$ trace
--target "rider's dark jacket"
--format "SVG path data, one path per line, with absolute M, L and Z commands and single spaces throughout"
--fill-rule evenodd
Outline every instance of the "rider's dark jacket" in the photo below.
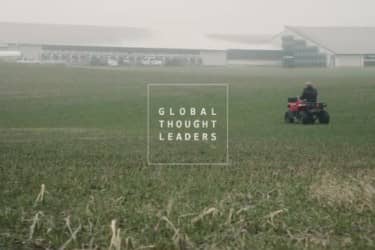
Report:
M 304 88 L 303 92 L 300 98 L 300 99 L 305 100 L 308 102 L 317 102 L 317 98 L 318 94 L 317 90 L 313 87 L 311 86 L 307 86 L 309 87 Z

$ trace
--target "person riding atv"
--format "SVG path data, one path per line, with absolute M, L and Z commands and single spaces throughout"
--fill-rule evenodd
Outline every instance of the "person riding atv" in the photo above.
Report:
M 302 94 L 300 97 L 288 97 L 288 110 L 286 111 L 284 116 L 285 122 L 290 123 L 314 124 L 317 119 L 321 124 L 328 124 L 330 120 L 330 117 L 328 113 L 325 109 L 327 106 L 326 104 L 321 102 L 317 102 L 318 93 L 316 89 L 311 82 L 307 82 Z
M 306 86 L 303 90 L 303 92 L 301 96 L 300 97 L 301 100 L 305 100 L 307 102 L 311 103 L 315 103 L 317 102 L 318 92 L 316 88 L 314 88 L 313 84 L 310 82 L 306 82 Z

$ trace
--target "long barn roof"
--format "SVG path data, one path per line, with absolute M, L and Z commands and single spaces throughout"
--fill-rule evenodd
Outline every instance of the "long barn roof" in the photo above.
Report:
M 208 35 L 193 31 L 179 30 L 170 31 L 162 30 L 154 30 L 141 28 L 102 26 L 71 25 L 53 24 L 18 23 L 0 22 L 0 43 L 13 43 L 26 44 L 49 45 L 78 46 L 128 47 L 145 48 L 187 49 L 204 50 L 250 49 L 273 50 L 281 50 L 280 46 L 274 46 L 269 38 L 269 44 L 264 37 L 251 36 L 247 35 L 242 36 Z
M 75 45 L 99 45 L 106 46 L 110 45 L 115 46 L 119 46 L 126 41 L 136 42 L 146 39 L 151 35 L 148 30 L 139 28 L 125 27 L 113 27 L 95 26 L 73 25 L 55 24 L 23 23 L 0 22 L 0 42 L 28 44 L 35 44 L 39 45 L 44 44 Z

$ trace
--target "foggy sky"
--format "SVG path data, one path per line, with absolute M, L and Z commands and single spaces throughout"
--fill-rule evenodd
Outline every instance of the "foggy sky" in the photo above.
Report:
M 279 32 L 283 30 L 284 25 L 325 26 L 375 26 L 375 17 L 374 13 L 375 5 L 375 0 L 259 0 L 255 1 L 235 0 L 108 0 L 0 0 L 0 21 L 49 23 L 62 24 L 108 25 L 138 27 L 168 30 L 191 30 L 214 33 L 248 33 L 267 34 Z

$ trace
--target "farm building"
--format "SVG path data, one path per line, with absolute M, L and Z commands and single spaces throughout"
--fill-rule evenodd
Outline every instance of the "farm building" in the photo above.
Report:
M 222 34 L 203 34 L 183 30 L 177 31 L 158 31 L 140 28 L 69 25 L 12 23 L 0 23 L 0 60 L 15 61 L 22 63 L 54 63 L 84 65 L 105 65 L 109 66 L 134 65 L 154 66 L 169 65 L 204 65 L 209 66 L 232 65 L 276 66 L 297 67 L 362 67 L 375 65 L 375 27 L 314 27 L 286 26 L 283 32 L 275 36 L 228 35 Z
M 88 65 L 107 65 L 111 66 L 130 65 L 205 65 L 209 66 L 233 64 L 274 65 L 281 65 L 281 48 L 270 44 L 251 43 L 237 39 L 233 39 L 187 32 L 183 31 L 165 32 L 137 28 L 69 25 L 10 23 L 0 23 L 0 51 L 14 51 L 12 55 L 19 53 L 18 62 L 27 63 L 54 63 Z M 9 52 L 3 53 L 9 56 Z
M 227 50 L 227 64 L 232 65 L 241 65 L 262 66 L 281 66 L 284 52 L 280 49 L 272 48 L 258 48 L 251 50 L 231 49 Z
M 281 38 L 281 43 L 284 53 L 283 62 L 285 66 L 292 66 L 296 67 L 300 66 L 331 67 L 362 67 L 375 65 L 375 27 L 308 27 L 286 26 L 284 31 L 276 37 Z

